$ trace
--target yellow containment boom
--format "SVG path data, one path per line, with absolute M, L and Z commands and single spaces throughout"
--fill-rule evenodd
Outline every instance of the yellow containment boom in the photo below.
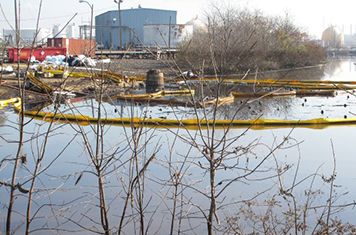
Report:
M 336 80 L 301 80 L 279 79 L 242 79 L 231 77 L 215 78 L 217 77 L 202 77 L 204 78 L 199 78 L 185 79 L 188 81 L 220 81 L 230 83 L 236 83 L 253 84 L 257 83 L 262 84 L 288 84 L 292 85 L 309 84 L 341 84 L 356 85 L 356 81 L 350 80 L 334 81 Z M 184 81 L 182 80 L 177 80 L 180 81 Z
M 163 95 L 169 96 L 170 95 L 190 95 L 194 96 L 195 94 L 195 90 L 187 89 L 184 89 L 180 90 L 163 90 Z
M 129 100 L 134 100 L 132 101 L 139 100 L 137 101 L 143 100 L 147 100 L 159 98 L 168 95 L 166 96 L 173 95 L 194 95 L 195 91 L 193 90 L 187 89 L 183 89 L 185 90 L 164 90 L 153 93 L 135 94 L 119 94 L 115 96 L 111 97 L 112 99 Z
M 237 98 L 262 98 L 266 97 L 287 96 L 335 96 L 335 90 L 314 90 L 302 89 L 298 89 L 295 91 L 290 91 L 280 92 L 276 91 L 266 92 L 260 92 L 252 93 L 254 92 L 249 93 L 245 92 L 231 92 L 232 95 Z
M 6 107 L 12 104 L 19 102 L 19 98 L 10 98 L 12 99 L 4 100 L 0 100 L 0 109 L 4 107 Z
M 356 85 L 335 84 L 285 84 L 277 83 L 275 84 L 256 84 L 256 86 L 261 87 L 277 87 L 292 88 L 296 89 L 313 90 L 352 90 L 356 89 Z
M 96 77 L 108 79 L 113 81 L 117 83 L 119 83 L 123 81 L 124 77 L 123 75 L 119 74 L 109 71 L 91 71 L 93 72 L 87 71 L 69 71 L 57 70 L 49 69 L 45 69 L 41 71 L 45 73 L 53 74 L 53 76 L 58 76 L 65 74 L 64 77 L 75 78 L 94 78 Z M 131 76 L 127 78 L 130 81 L 142 81 L 146 80 L 144 76 Z
M 72 114 L 55 113 L 39 111 L 28 111 L 26 110 L 22 112 L 27 116 L 38 118 L 45 121 L 52 121 L 75 122 L 79 124 L 87 124 L 100 122 L 104 124 L 123 125 L 131 124 L 138 125 L 145 125 L 161 127 L 177 127 L 181 126 L 192 127 L 203 127 L 209 125 L 213 125 L 223 127 L 227 127 L 231 126 L 236 127 L 251 127 L 255 129 L 282 127 L 302 127 L 319 128 L 331 125 L 356 125 L 356 118 L 331 119 L 329 118 L 320 118 L 304 120 L 290 120 L 268 119 L 240 120 L 218 120 L 194 119 L 168 119 L 154 118 L 150 119 L 146 118 L 139 118 L 135 117 L 131 118 L 101 118 L 100 120 L 97 118 L 79 114 L 78 115 Z M 12 102 L 16 111 L 21 112 L 21 99 L 17 98 L 15 103 L 13 99 Z M 8 100 L 4 102 L 10 103 Z
M 297 92 L 295 91 L 277 92 L 271 91 L 273 92 L 258 92 L 254 93 L 238 92 L 231 92 L 232 96 L 237 97 L 247 98 L 254 97 L 262 97 L 279 96 L 295 96 Z
M 322 81 L 316 82 L 317 81 L 312 82 L 310 81 L 306 82 L 301 80 L 302 81 L 295 81 L 273 80 L 237 80 L 227 79 L 229 80 L 224 80 L 224 82 L 229 83 L 252 85 L 254 85 L 260 87 L 283 87 L 299 89 L 318 90 L 349 90 L 356 89 L 356 84 L 352 83 L 341 83 L 337 82 L 335 83 L 330 81 L 326 82 Z
M 300 89 L 296 91 L 296 95 L 299 96 L 335 96 L 335 90 L 308 90 Z
M 271 79 L 257 80 L 247 80 L 235 79 L 226 77 L 221 79 L 211 78 L 204 78 L 192 79 L 189 81 L 220 81 L 223 83 L 229 83 L 245 85 L 252 85 L 260 87 L 283 87 L 300 89 L 319 90 L 349 90 L 356 89 L 356 81 L 341 81 L 319 80 L 275 80 Z
M 130 100 L 136 100 L 149 99 L 153 99 L 158 98 L 163 96 L 163 92 L 161 91 L 159 91 L 154 93 L 136 94 L 119 94 L 112 97 L 112 99 Z
M 137 94 L 119 94 L 110 98 L 112 100 L 116 99 L 121 100 L 131 101 L 144 102 L 152 102 L 157 103 L 174 105 L 175 104 L 188 106 L 193 107 L 195 106 L 192 101 L 178 101 L 159 99 L 165 96 L 190 95 L 194 95 L 195 91 L 193 90 L 186 89 L 184 90 L 164 90 L 153 93 Z M 196 102 L 196 107 L 199 108 L 203 108 L 209 106 L 215 105 L 220 106 L 228 104 L 234 102 L 234 96 L 229 96 L 227 97 L 222 97 L 205 100 L 201 102 Z
M 197 107 L 201 107 L 203 108 L 207 106 L 217 105 L 216 106 L 218 107 L 224 105 L 229 104 L 234 102 L 234 97 L 232 96 L 226 96 L 228 97 L 224 97 L 214 98 L 209 100 L 205 100 L 201 102 L 197 102 Z
M 234 97 L 232 96 L 208 99 L 203 101 L 199 102 L 198 101 L 194 103 L 191 99 L 187 100 L 178 100 L 174 98 L 172 99 L 158 99 L 167 96 L 194 96 L 195 92 L 194 90 L 186 89 L 181 90 L 164 90 L 153 93 L 137 94 L 120 94 L 113 96 L 109 98 L 104 98 L 106 102 L 117 99 L 118 100 L 123 100 L 131 102 L 143 102 L 159 104 L 171 105 L 175 105 L 189 107 L 193 107 L 202 108 L 208 106 L 216 105 L 219 106 L 227 104 L 234 102 Z

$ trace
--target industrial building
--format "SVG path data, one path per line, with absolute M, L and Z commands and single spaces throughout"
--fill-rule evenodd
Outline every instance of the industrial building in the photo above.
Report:
M 20 45 L 23 46 L 27 46 L 31 45 L 34 39 L 36 37 L 35 43 L 37 45 L 46 44 L 47 40 L 48 37 L 52 37 L 52 32 L 48 29 L 44 28 L 40 28 L 38 32 L 37 37 L 36 36 L 36 29 L 21 29 L 20 32 Z M 10 46 L 15 46 L 16 42 L 16 35 L 15 30 L 9 29 L 4 29 L 3 32 L 3 36 L 4 38 Z
M 95 17 L 95 35 L 97 44 L 106 49 L 120 49 L 120 40 L 121 42 L 121 48 L 127 48 L 130 46 L 144 46 L 144 25 L 176 25 L 177 11 L 144 8 L 138 7 L 140 8 L 121 10 L 121 25 L 120 22 L 119 11 L 109 11 Z M 121 28 L 121 41 L 120 39 L 120 27 Z
M 76 33 L 75 30 L 75 24 L 73 23 L 74 24 L 70 24 L 63 28 L 63 26 L 59 24 L 54 25 L 52 29 L 52 33 L 53 37 L 58 38 L 75 38 Z
M 335 26 L 329 26 L 328 28 L 323 31 L 321 41 L 322 39 L 322 46 L 326 48 L 340 48 L 344 47 L 344 34 L 340 32 L 339 31 Z

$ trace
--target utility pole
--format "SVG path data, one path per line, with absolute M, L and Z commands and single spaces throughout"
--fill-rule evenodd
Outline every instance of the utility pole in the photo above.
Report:
M 170 15 L 169 19 L 169 23 L 168 36 L 168 48 L 170 51 L 171 47 L 171 20 L 172 20 Z
M 118 4 L 119 25 L 119 45 L 121 51 L 122 49 L 122 25 L 121 10 L 121 2 L 122 4 L 123 0 L 114 0 L 114 2 Z

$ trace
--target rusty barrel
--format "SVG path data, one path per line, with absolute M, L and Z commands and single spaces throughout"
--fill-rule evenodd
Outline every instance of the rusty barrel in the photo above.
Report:
M 146 79 L 146 93 L 152 93 L 164 89 L 164 74 L 159 70 L 150 70 L 147 72 Z

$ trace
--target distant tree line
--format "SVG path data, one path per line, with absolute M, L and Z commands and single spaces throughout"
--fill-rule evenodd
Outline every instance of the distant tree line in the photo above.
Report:
M 263 15 L 260 11 L 240 10 L 229 8 L 221 9 L 215 6 L 212 11 L 207 14 L 206 23 L 206 27 L 200 29 L 195 31 L 192 37 L 184 41 L 180 46 L 180 53 L 177 58 L 178 62 L 182 65 L 188 63 L 193 69 L 198 70 L 204 69 L 205 72 L 233 73 L 240 72 L 249 69 L 256 69 L 265 70 L 287 68 L 312 65 L 317 64 L 325 60 L 326 56 L 324 49 L 314 41 L 304 32 L 292 23 L 288 16 L 284 17 L 272 17 Z

